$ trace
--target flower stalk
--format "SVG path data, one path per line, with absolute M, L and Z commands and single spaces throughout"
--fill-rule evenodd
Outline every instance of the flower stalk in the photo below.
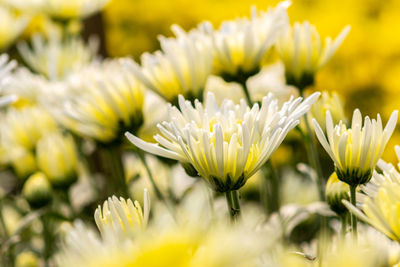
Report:
M 143 164 L 145 168 L 148 175 L 149 179 L 151 183 L 157 198 L 161 201 L 165 203 L 166 203 L 166 200 L 160 189 L 155 181 L 149 166 L 144 154 L 141 150 L 136 150 L 136 152 Z
M 307 131 L 307 135 L 304 139 L 306 143 L 308 148 L 308 152 L 307 154 L 309 163 L 313 168 L 315 171 L 317 175 L 317 185 L 320 199 L 322 202 L 325 198 L 325 194 L 324 190 L 325 184 L 323 177 L 322 171 L 315 140 L 313 137 L 313 133 L 309 124 L 308 118 L 308 114 L 307 112 L 304 116 Z
M 129 194 L 125 178 L 125 174 L 123 166 L 122 159 L 119 146 L 118 145 L 103 148 L 103 164 L 107 171 L 110 177 L 112 186 L 115 189 L 110 193 L 114 194 L 118 193 L 117 194 L 125 198 L 129 198 Z
M 357 218 L 355 214 L 351 213 L 351 217 L 352 231 L 353 236 L 356 241 L 357 239 Z M 352 185 L 350 187 L 350 196 L 351 204 L 354 206 L 356 206 L 356 187 L 358 186 Z
M 230 218 L 232 222 L 236 222 L 240 217 L 240 211 L 239 194 L 238 190 L 232 190 L 234 191 L 229 191 L 225 192 L 225 195 L 227 203 L 228 209 L 230 216 Z

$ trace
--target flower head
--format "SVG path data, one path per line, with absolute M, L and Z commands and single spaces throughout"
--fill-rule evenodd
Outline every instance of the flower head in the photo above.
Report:
M 293 27 L 287 26 L 286 28 L 278 39 L 276 46 L 278 52 L 285 66 L 285 73 L 288 84 L 295 85 L 301 89 L 314 83 L 314 74 L 327 63 L 344 40 L 350 30 L 350 26 L 345 27 L 335 40 L 333 40 L 329 37 L 325 38 L 325 43 L 321 44 L 320 37 L 315 27 L 306 21 L 303 24 L 295 23 Z
M 26 16 L 17 14 L 8 8 L 4 7 L 5 6 L 0 6 L 0 51 L 5 50 L 12 44 L 23 31 L 29 22 L 29 18 Z
M 3 89 L 4 95 L 8 97 L 15 96 L 16 100 L 13 104 L 13 106 L 18 108 L 22 108 L 26 106 L 34 106 L 40 104 L 49 98 L 49 93 L 54 92 L 46 89 L 50 88 L 49 83 L 43 76 L 34 74 L 27 69 L 23 67 L 18 67 L 12 74 L 9 78 L 7 84 Z
M 321 96 L 314 104 L 310 110 L 310 114 L 309 118 L 314 118 L 325 132 L 326 112 L 329 110 L 333 120 L 333 123 L 338 123 L 342 120 L 347 125 L 347 120 L 345 115 L 344 108 L 339 96 L 336 92 L 331 93 L 324 91 L 326 92 L 322 92 Z M 311 125 L 311 120 L 310 123 Z
M 327 110 L 326 121 L 326 125 L 327 139 L 315 118 L 313 121 L 318 140 L 327 152 L 335 164 L 335 170 L 339 179 L 351 186 L 354 186 L 367 183 L 370 179 L 374 169 L 383 152 L 385 147 L 395 128 L 397 121 L 398 112 L 394 110 L 384 130 L 379 113 L 376 120 L 365 117 L 363 125 L 360 111 L 357 109 L 353 112 L 352 127 L 348 129 L 341 120 L 338 124 L 334 126 L 331 114 Z
M 144 191 L 144 204 L 143 211 L 138 201 L 132 202 L 131 198 L 126 200 L 121 197 L 120 199 L 114 196 L 105 201 L 102 207 L 99 205 L 95 212 L 94 217 L 98 228 L 103 236 L 107 235 L 110 231 L 118 235 L 126 235 L 130 236 L 147 225 L 150 209 L 150 200 L 147 188 Z
M 40 107 L 33 106 L 31 107 L 25 107 L 20 109 L 12 108 L 8 109 L 3 118 L 0 128 L 2 146 L 10 148 L 9 152 L 12 151 L 12 147 L 23 147 L 29 150 L 34 150 L 35 147 L 38 140 L 45 134 L 55 130 L 57 126 L 55 121 L 48 111 Z
M 0 88 L 1 88 L 9 77 L 10 73 L 16 66 L 16 61 L 9 61 L 9 57 L 7 54 L 3 54 L 1 55 L 0 56 Z
M 7 54 L 3 54 L 1 55 L 0 56 L 0 90 L 2 90 L 5 84 L 9 81 L 10 77 L 10 72 L 15 68 L 17 64 L 14 60 L 10 61 L 8 60 L 9 58 Z M 0 107 L 4 106 L 17 100 L 16 96 L 12 94 L 13 95 L 10 95 L 4 96 L 0 98 Z
M 400 204 L 400 175 L 399 166 L 397 169 L 391 164 L 389 164 L 382 160 L 378 161 L 378 167 L 384 172 L 382 173 L 374 172 L 371 181 L 360 189 L 367 195 L 363 195 L 360 198 L 360 206 L 361 210 L 347 202 L 345 204 L 347 208 L 361 219 L 383 233 L 390 238 L 400 243 L 400 227 L 399 212 L 398 208 Z M 400 147 L 396 146 L 395 148 L 398 159 L 400 160 Z
M 212 50 L 211 45 L 207 40 L 200 38 L 200 34 L 194 31 L 186 33 L 179 27 L 175 25 L 171 27 L 177 38 L 170 38 L 160 37 L 160 42 L 162 51 L 158 51 L 153 54 L 146 53 L 142 55 L 142 67 L 132 61 L 125 61 L 125 64 L 131 69 L 138 79 L 146 85 L 150 89 L 157 93 L 170 102 L 176 103 L 178 95 L 182 95 L 187 99 L 202 99 L 207 79 L 212 70 Z
M 54 187 L 67 187 L 77 180 L 77 171 L 78 157 L 75 143 L 71 135 L 67 135 L 57 131 L 47 134 L 38 141 L 36 149 L 36 154 L 38 167 L 48 178 Z
M 90 39 L 88 46 L 82 41 L 84 40 L 75 37 L 63 40 L 60 35 L 53 32 L 47 35 L 48 41 L 41 35 L 37 34 L 32 37 L 32 48 L 29 48 L 28 44 L 24 42 L 18 44 L 18 49 L 25 62 L 35 71 L 45 76 L 50 80 L 60 80 L 65 78 L 74 71 L 77 71 L 88 64 L 95 59 L 98 47 L 97 39 Z
M 214 95 L 209 92 L 204 108 L 200 102 L 196 100 L 193 106 L 189 101 L 185 101 L 183 97 L 179 96 L 179 109 L 170 105 L 169 110 L 169 120 L 158 125 L 160 133 L 153 137 L 159 144 L 148 143 L 127 132 L 128 139 L 138 147 L 150 153 L 180 161 L 183 166 L 204 178 L 215 190 L 223 192 L 238 189 L 262 166 L 281 143 L 288 132 L 298 124 L 299 117 L 306 113 L 312 104 L 318 98 L 319 93 L 314 94 L 302 102 L 302 98 L 292 98 L 279 109 L 278 102 L 271 94 L 263 98 L 261 107 L 256 103 L 250 110 L 243 98 L 237 106 L 230 100 L 226 100 L 218 107 Z
M 330 207 L 333 211 L 340 215 L 346 212 L 347 211 L 346 207 L 342 204 L 342 200 L 344 199 L 346 200 L 350 200 L 349 194 L 350 190 L 349 186 L 345 183 L 339 180 L 336 173 L 334 172 L 329 178 L 327 183 L 325 193 L 326 191 L 326 201 Z
M 38 172 L 30 176 L 25 183 L 23 187 L 23 195 L 32 207 L 38 208 L 43 206 L 47 204 L 51 201 L 52 197 L 52 188 L 50 183 L 46 177 L 43 173 Z
M 275 8 L 271 8 L 267 11 L 258 13 L 254 8 L 251 19 L 245 18 L 224 22 L 218 30 L 214 30 L 211 23 L 207 22 L 200 24 L 199 28 L 206 36 L 211 39 L 214 49 L 214 73 L 221 75 L 226 81 L 236 81 L 241 82 L 259 71 L 262 60 L 267 52 L 273 45 L 282 27 L 287 21 L 287 15 L 286 10 L 290 3 L 286 1 L 281 3 Z
M 90 66 L 70 78 L 67 84 L 68 88 L 68 93 L 62 98 L 64 102 L 64 108 L 60 111 L 58 107 L 54 107 L 62 123 L 68 128 L 79 135 L 90 138 L 103 143 L 107 143 L 118 141 L 121 135 L 127 130 L 135 131 L 139 128 L 143 121 L 143 116 L 142 112 L 144 99 L 145 90 L 144 86 L 137 81 L 124 66 L 117 61 L 107 61 L 100 64 Z

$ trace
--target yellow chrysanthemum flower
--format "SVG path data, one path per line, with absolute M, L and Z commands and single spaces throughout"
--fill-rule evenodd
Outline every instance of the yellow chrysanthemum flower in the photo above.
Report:
M 131 198 L 126 200 L 121 197 L 120 199 L 114 196 L 105 201 L 102 207 L 99 205 L 95 212 L 94 217 L 98 228 L 103 237 L 104 237 L 111 232 L 115 235 L 126 236 L 131 236 L 139 230 L 145 229 L 148 221 L 150 210 L 150 198 L 147 189 L 145 189 L 144 194 L 143 211 L 138 201 L 132 202 Z
M 171 28 L 177 38 L 170 38 L 160 37 L 160 42 L 162 51 L 158 51 L 153 54 L 146 53 L 142 55 L 142 67 L 132 61 L 125 61 L 126 65 L 131 69 L 138 79 L 146 85 L 150 89 L 157 93 L 169 102 L 177 103 L 178 95 L 182 95 L 189 100 L 202 99 L 207 79 L 212 70 L 212 49 L 211 44 L 208 40 L 204 40 L 198 32 L 194 31 L 186 33 L 176 25 Z
M 29 21 L 29 17 L 22 15 L 18 15 L 14 12 L 4 6 L 0 6 L 0 51 L 5 50 L 14 42 L 23 31 L 27 25 Z
M 314 74 L 327 63 L 344 40 L 350 30 L 350 26 L 346 26 L 334 41 L 329 37 L 325 38 L 325 43 L 321 44 L 320 37 L 315 27 L 306 21 L 303 24 L 295 23 L 293 27 L 287 26 L 286 28 L 278 39 L 276 46 L 278 52 L 285 66 L 285 74 L 288 84 L 294 85 L 301 90 L 314 83 Z
M 338 124 L 334 126 L 332 116 L 328 110 L 326 114 L 326 131 L 328 139 L 326 139 L 323 131 L 315 119 L 313 121 L 317 137 L 323 147 L 327 152 L 335 164 L 335 171 L 339 179 L 351 186 L 355 186 L 367 183 L 370 179 L 374 169 L 378 161 L 382 155 L 385 147 L 395 128 L 397 121 L 398 112 L 394 110 L 385 128 L 383 129 L 381 119 L 379 113 L 376 120 L 366 116 L 363 124 L 360 111 L 357 108 L 353 113 L 352 124 L 349 130 L 341 120 Z
M 369 183 L 362 187 L 362 191 L 367 195 L 360 195 L 360 206 L 361 210 L 347 202 L 344 203 L 349 210 L 360 218 L 380 231 L 390 238 L 400 243 L 400 216 L 399 212 L 400 198 L 400 171 L 392 165 L 380 160 L 377 166 L 384 172 L 382 173 L 374 172 L 373 177 Z M 400 160 L 400 147 L 396 146 L 395 148 L 398 159 Z
M 110 60 L 102 63 L 90 66 L 70 78 L 67 84 L 67 94 L 60 99 L 65 102 L 62 111 L 57 106 L 55 109 L 61 122 L 68 128 L 79 135 L 90 138 L 103 143 L 109 143 L 118 140 L 126 130 L 135 131 L 143 124 L 143 107 L 145 91 L 145 87 L 137 81 L 125 67 L 117 61 Z
M 179 96 L 179 109 L 173 106 L 169 106 L 169 120 L 158 125 L 161 135 L 155 135 L 154 138 L 159 144 L 148 143 L 129 133 L 125 134 L 131 142 L 138 147 L 150 153 L 177 160 L 191 173 L 196 175 L 197 173 L 207 181 L 211 187 L 220 192 L 225 192 L 238 189 L 262 166 L 281 143 L 289 131 L 298 124 L 298 120 L 310 107 L 318 97 L 319 93 L 314 94 L 301 103 L 302 98 L 292 98 L 283 104 L 281 109 L 278 105 L 278 101 L 271 94 L 263 98 L 261 108 L 257 103 L 250 109 L 243 99 L 237 106 L 231 100 L 226 100 L 218 107 L 214 94 L 209 93 L 204 107 L 197 99 L 193 107 L 190 101 L 185 101 L 183 97 Z
M 54 187 L 65 187 L 70 185 L 77 180 L 77 172 L 78 158 L 76 146 L 72 136 L 57 131 L 52 133 L 47 134 L 40 139 L 37 144 L 36 149 L 37 164 L 40 171 L 42 171 L 47 177 Z
M 280 30 L 287 22 L 287 15 L 286 10 L 290 3 L 285 1 L 277 5 L 277 8 L 271 8 L 265 12 L 257 12 L 254 8 L 251 19 L 245 18 L 224 22 L 218 30 L 214 30 L 211 23 L 206 22 L 199 25 L 199 29 L 204 33 L 206 37 L 211 39 L 214 49 L 214 73 L 221 76 L 228 81 L 245 82 L 251 76 L 259 72 L 262 61 L 266 53 L 273 45 L 278 35 Z
M 46 41 L 44 36 L 37 34 L 32 37 L 32 48 L 29 47 L 27 43 L 23 42 L 18 44 L 18 49 L 25 62 L 35 71 L 45 76 L 50 80 L 60 80 L 66 77 L 73 72 L 79 70 L 90 63 L 95 59 L 98 47 L 97 39 L 91 39 L 87 46 L 83 41 L 83 40 L 76 37 L 72 37 L 64 41 L 61 36 L 55 32 L 51 32 L 49 33 Z

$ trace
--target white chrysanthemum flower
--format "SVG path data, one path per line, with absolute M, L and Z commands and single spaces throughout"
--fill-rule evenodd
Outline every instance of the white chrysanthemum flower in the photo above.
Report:
M 146 53 L 142 55 L 141 63 L 142 67 L 132 61 L 125 61 L 125 65 L 129 66 L 138 79 L 150 89 L 157 93 L 165 99 L 170 102 L 176 103 L 179 94 L 190 100 L 198 99 L 202 99 L 207 79 L 212 70 L 212 50 L 210 42 L 204 38 L 200 38 L 200 34 L 194 31 L 186 33 L 175 24 L 172 29 L 177 38 L 170 38 L 160 37 L 160 42 L 162 51 L 158 51 L 153 54 Z
M 13 61 L 9 61 L 9 57 L 7 54 L 4 54 L 0 55 L 0 90 L 9 77 L 11 72 L 16 66 L 16 61 L 12 60 Z
M 36 157 L 39 170 L 43 172 L 54 187 L 63 188 L 68 187 L 77 180 L 78 157 L 77 150 L 73 137 L 68 134 L 64 134 L 56 130 L 55 132 L 47 134 L 38 141 L 36 148 Z
M 58 80 L 63 79 L 73 72 L 79 70 L 94 60 L 98 49 L 98 42 L 95 38 L 90 39 L 88 45 L 85 44 L 82 39 L 76 38 L 70 38 L 66 40 L 63 40 L 60 35 L 55 33 L 48 34 L 48 41 L 41 35 L 37 34 L 32 37 L 32 48 L 29 47 L 27 43 L 23 42 L 18 44 L 18 49 L 25 62 L 35 71 L 45 76 L 51 80 Z
M 131 236 L 139 230 L 145 229 L 148 221 L 150 210 L 150 198 L 147 189 L 145 189 L 144 194 L 143 211 L 137 199 L 133 203 L 131 199 L 118 198 L 114 196 L 105 201 L 102 207 L 99 205 L 95 212 L 94 217 L 98 228 L 103 237 L 112 232 L 113 234 L 121 237 L 126 236 Z
M 29 21 L 28 17 L 23 15 L 19 15 L 7 8 L 3 6 L 0 6 L 0 51 L 7 49 L 18 37 L 23 31 L 26 27 Z
M 254 8 L 251 19 L 243 18 L 232 21 L 228 21 L 223 23 L 218 30 L 214 30 L 210 22 L 200 23 L 199 28 L 206 36 L 212 40 L 214 51 L 214 73 L 222 76 L 225 80 L 230 81 L 245 82 L 247 78 L 257 73 L 260 69 L 261 62 L 267 52 L 272 46 L 278 36 L 280 30 L 287 22 L 287 15 L 286 10 L 291 2 L 282 2 L 275 8 L 271 8 L 267 11 L 258 13 Z
M 100 142 L 107 143 L 119 140 L 125 131 L 129 130 L 136 131 L 141 125 L 143 121 L 143 116 L 142 112 L 145 92 L 144 86 L 137 81 L 126 68 L 117 61 L 106 61 L 101 64 L 91 65 L 75 75 L 71 76 L 66 85 L 69 91 L 62 99 L 64 103 L 63 109 L 55 108 L 57 112 L 57 116 L 64 125 L 71 130 L 79 135 L 94 139 Z
M 345 27 L 335 40 L 333 40 L 329 37 L 326 38 L 324 44 L 321 43 L 320 37 L 315 27 L 306 21 L 303 24 L 295 23 L 293 27 L 288 26 L 278 39 L 276 45 L 277 50 L 285 66 L 285 72 L 287 83 L 297 86 L 301 89 L 314 83 L 314 74 L 327 63 L 344 40 L 350 30 L 350 26 Z
M 83 266 L 87 267 L 102 266 L 188 266 L 192 267 L 215 266 L 257 266 L 261 257 L 265 252 L 270 250 L 277 238 L 275 232 L 255 231 L 253 222 L 256 220 L 252 217 L 233 225 L 217 218 L 210 220 L 178 220 L 174 223 L 165 220 L 166 214 L 160 210 L 156 210 L 160 214 L 155 214 L 153 223 L 133 236 L 124 236 L 127 238 L 121 238 L 110 228 L 106 228 L 107 234 L 100 236 L 92 230 L 84 226 L 82 222 L 76 222 L 73 228 L 68 232 L 59 253 L 56 257 L 57 266 Z M 187 207 L 192 214 L 198 209 L 199 201 L 189 201 Z M 209 204 L 205 200 L 203 204 Z M 196 216 L 200 218 L 198 212 Z
M 372 178 L 369 183 L 361 187 L 362 191 L 367 195 L 359 195 L 359 204 L 360 210 L 348 202 L 345 202 L 346 207 L 353 213 L 363 220 L 395 241 L 400 242 L 400 221 L 398 208 L 400 204 L 400 165 L 398 164 L 397 170 L 393 165 L 382 160 L 379 159 L 378 166 L 382 171 L 383 173 L 374 172 Z M 397 156 L 400 162 L 400 147 L 396 146 L 395 148 Z
M 33 150 L 35 147 L 38 140 L 46 134 L 57 129 L 56 123 L 53 117 L 44 108 L 34 106 L 32 107 L 26 107 L 19 109 L 12 108 L 8 109 L 1 122 L 0 129 L 1 144 L 5 147 L 9 147 L 11 152 L 13 146 L 18 147 L 23 147 L 29 150 Z
M 21 67 L 16 69 L 12 75 L 8 78 L 7 86 L 3 88 L 4 95 L 15 95 L 18 99 L 18 101 L 12 105 L 19 107 L 37 105 L 43 101 L 41 100 L 47 100 L 51 91 L 47 90 L 49 88 L 49 84 L 47 80 L 42 76 L 34 74 L 30 71 L 23 67 Z
M 3 54 L 1 55 L 0 56 L 0 90 L 2 90 L 5 84 L 9 82 L 10 76 L 10 72 L 15 68 L 17 64 L 14 60 L 10 61 L 8 60 L 9 58 L 7 54 Z M 0 107 L 4 106 L 17 100 L 17 99 L 16 95 L 10 94 L 12 95 L 8 95 L 1 97 L 0 98 Z
M 367 116 L 363 123 L 360 111 L 356 109 L 353 114 L 352 123 L 351 128 L 347 129 L 346 125 L 341 121 L 334 126 L 331 114 L 327 110 L 326 117 L 326 125 L 327 139 L 315 118 L 313 121 L 315 128 L 316 134 L 321 144 L 335 163 L 335 170 L 340 180 L 352 186 L 356 186 L 368 182 L 378 161 L 382 155 L 385 147 L 395 128 L 397 121 L 398 111 L 393 112 L 385 128 L 383 129 L 381 119 L 379 113 L 376 120 L 371 119 Z
M 150 153 L 180 161 L 182 165 L 194 175 L 198 174 L 205 179 L 215 190 L 223 192 L 238 189 L 262 166 L 281 143 L 288 132 L 296 126 L 300 117 L 307 112 L 312 104 L 318 98 L 319 93 L 314 94 L 302 102 L 302 98 L 291 99 L 283 104 L 282 108 L 278 107 L 278 102 L 271 93 L 263 99 L 261 107 L 256 103 L 250 110 L 243 98 L 239 105 L 235 105 L 231 100 L 225 100 L 221 106 L 217 105 L 214 95 L 209 93 L 204 107 L 197 99 L 193 107 L 190 101 L 185 101 L 183 97 L 179 96 L 179 109 L 173 106 L 169 106 L 169 120 L 158 125 L 161 134 L 153 136 L 158 144 L 147 143 L 131 134 L 126 133 L 129 140 L 138 147 Z
M 20 10 L 31 13 L 36 13 L 43 14 L 47 15 L 56 19 L 65 20 L 75 19 L 79 18 L 82 19 L 91 15 L 103 9 L 104 7 L 110 0 L 70 0 L 68 1 L 58 0 L 3 0 L 8 4 Z

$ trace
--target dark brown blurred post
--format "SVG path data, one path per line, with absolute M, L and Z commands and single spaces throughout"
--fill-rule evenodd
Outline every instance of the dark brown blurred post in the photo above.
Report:
M 99 49 L 98 53 L 104 58 L 108 56 L 108 54 L 106 48 L 105 29 L 104 24 L 103 17 L 102 13 L 97 13 L 87 18 L 82 22 L 84 23 L 83 28 L 82 35 L 85 41 L 86 41 L 92 36 L 97 36 L 99 40 Z

